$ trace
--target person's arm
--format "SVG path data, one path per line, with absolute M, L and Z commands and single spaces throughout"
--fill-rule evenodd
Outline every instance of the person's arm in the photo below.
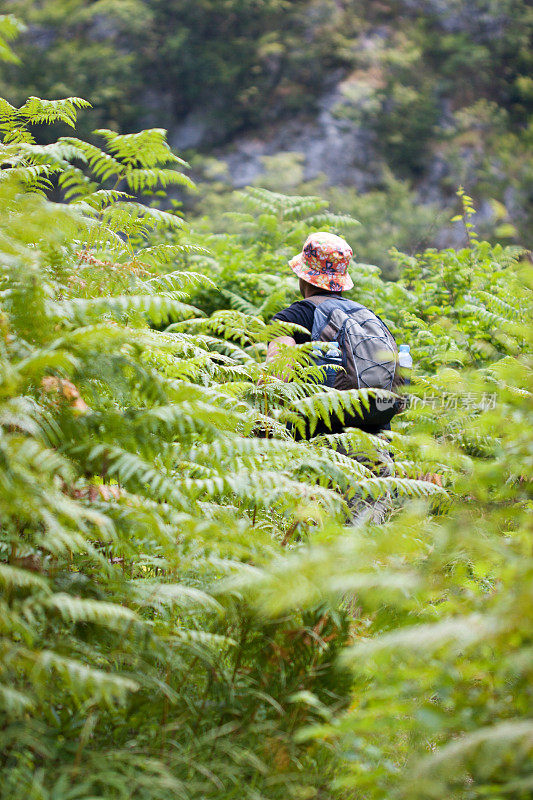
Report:
M 267 349 L 266 364 L 274 360 L 280 354 L 280 346 L 289 346 L 293 347 L 306 341 L 310 341 L 310 337 L 313 321 L 314 307 L 301 301 L 294 303 L 288 308 L 274 315 L 273 320 L 278 320 L 284 322 L 294 323 L 306 329 L 310 333 L 296 332 L 293 336 L 287 335 L 283 336 L 279 336 L 271 340 Z M 288 376 L 281 374 L 277 374 L 276 377 L 283 381 L 288 381 Z
M 274 339 L 268 344 L 266 359 L 266 364 L 267 364 L 276 358 L 279 353 L 279 346 L 282 345 L 295 346 L 296 342 L 294 338 L 289 336 L 281 336 Z M 288 377 L 280 373 L 273 376 L 284 382 L 288 382 Z
M 266 363 L 270 362 L 278 355 L 279 351 L 279 345 L 284 345 L 293 346 L 297 345 L 295 339 L 289 336 L 281 336 L 274 339 L 269 343 L 267 351 L 266 359 Z

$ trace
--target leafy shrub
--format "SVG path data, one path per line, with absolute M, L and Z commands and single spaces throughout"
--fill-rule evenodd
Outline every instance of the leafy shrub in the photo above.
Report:
M 266 342 L 291 328 L 267 321 L 281 299 L 279 284 L 287 253 L 312 225 L 340 225 L 318 198 L 287 198 L 255 188 L 247 197 L 253 212 L 233 219 L 235 232 L 224 237 L 189 232 L 183 218 L 134 198 L 186 180 L 160 129 L 125 136 L 102 130 L 103 149 L 70 135 L 43 147 L 30 134 L 37 123 L 74 123 L 81 99 L 47 101 L 32 98 L 20 108 L 1 103 L 0 238 L 0 572 L 2 613 L 0 687 L 2 797 L 9 798 L 233 798 L 438 798 L 529 797 L 531 786 L 531 617 L 532 565 L 528 518 L 531 508 L 531 280 L 519 250 L 477 241 L 470 200 L 463 192 L 460 220 L 471 243 L 465 250 L 427 251 L 417 257 L 397 254 L 399 281 L 385 284 L 374 266 L 358 264 L 355 292 L 389 323 L 399 341 L 409 340 L 416 362 L 411 407 L 385 439 L 352 430 L 296 443 L 286 423 L 319 421 L 365 403 L 365 392 L 323 392 L 306 345 L 283 349 L 276 363 L 261 364 Z M 354 525 L 348 504 L 360 508 L 385 498 L 389 507 L 386 524 L 377 526 L 362 512 Z M 254 278 L 242 281 L 241 254 L 254 259 Z
M 318 712 L 306 697 L 331 710 L 347 703 L 347 687 L 331 663 L 347 636 L 346 613 L 327 605 L 264 619 L 253 617 L 237 592 L 223 589 L 220 579 L 245 563 L 251 569 L 280 550 L 298 508 L 303 530 L 326 508 L 336 518 L 343 502 L 331 488 L 306 484 L 302 466 L 325 461 L 283 439 L 250 440 L 246 435 L 264 419 L 258 409 L 236 396 L 244 378 L 252 388 L 261 368 L 248 356 L 232 358 L 219 351 L 224 341 L 196 332 L 155 333 L 149 326 L 202 314 L 185 302 L 187 289 L 204 279 L 191 272 L 160 272 L 161 265 L 188 249 L 183 244 L 146 244 L 145 237 L 184 225 L 180 218 L 139 204 L 119 189 L 101 188 L 98 179 L 150 188 L 182 177 L 163 166 L 174 158 L 158 130 L 123 137 L 105 131 L 106 152 L 69 136 L 47 147 L 35 145 L 24 123 L 73 118 L 80 101 L 33 101 L 18 110 L 4 102 L 1 117 L 6 136 L 1 152 L 2 294 L 2 533 L 0 570 L 3 587 L 2 749 L 3 767 L 2 796 L 12 798 L 65 796 L 162 797 L 170 792 L 205 797 L 244 791 L 284 797 L 287 789 L 327 780 L 326 750 L 298 745 L 293 732 Z M 52 180 L 71 202 L 56 204 L 43 197 Z M 267 767 L 273 752 L 282 781 Z

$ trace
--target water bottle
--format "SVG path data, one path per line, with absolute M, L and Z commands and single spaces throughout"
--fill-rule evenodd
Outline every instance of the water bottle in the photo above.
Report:
M 318 343 L 313 344 L 314 353 L 313 357 L 317 365 L 323 368 L 325 373 L 325 385 L 332 388 L 339 370 L 331 367 L 342 367 L 342 353 L 339 345 L 335 340 L 328 344 L 328 349 L 324 352 Z
M 413 365 L 413 360 L 410 351 L 410 346 L 407 344 L 401 344 L 399 348 L 398 362 L 403 386 L 409 386 L 411 379 L 411 373 Z

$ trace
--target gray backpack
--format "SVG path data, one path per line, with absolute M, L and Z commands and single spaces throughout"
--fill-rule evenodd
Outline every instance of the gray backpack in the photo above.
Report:
M 316 306 L 313 323 L 312 336 L 313 341 L 337 342 L 341 351 L 343 369 L 337 371 L 333 384 L 335 388 L 341 390 L 357 388 L 380 388 L 395 392 L 399 382 L 397 366 L 398 354 L 395 339 L 383 321 L 371 311 L 363 305 L 339 296 L 318 295 L 306 298 Z

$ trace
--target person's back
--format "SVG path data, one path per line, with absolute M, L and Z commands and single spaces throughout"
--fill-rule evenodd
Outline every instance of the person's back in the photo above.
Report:
M 340 371 L 334 385 L 338 389 L 361 388 L 383 388 L 395 390 L 397 385 L 396 365 L 397 351 L 394 339 L 382 321 L 362 305 L 342 297 L 342 292 L 354 286 L 347 271 L 353 252 L 344 239 L 333 234 L 318 232 L 309 236 L 301 253 L 288 263 L 300 280 L 300 288 L 303 298 L 275 315 L 274 319 L 297 324 L 308 332 L 295 332 L 293 336 L 279 337 L 271 342 L 268 349 L 267 360 L 275 358 L 279 343 L 293 345 L 313 341 L 337 341 L 343 350 L 344 369 Z M 343 432 L 344 428 L 355 427 L 371 433 L 376 433 L 390 427 L 389 422 L 395 412 L 392 405 L 381 408 L 372 400 L 369 409 L 364 409 L 362 414 L 345 414 L 343 419 L 333 415 L 329 425 L 319 421 L 312 434 Z

